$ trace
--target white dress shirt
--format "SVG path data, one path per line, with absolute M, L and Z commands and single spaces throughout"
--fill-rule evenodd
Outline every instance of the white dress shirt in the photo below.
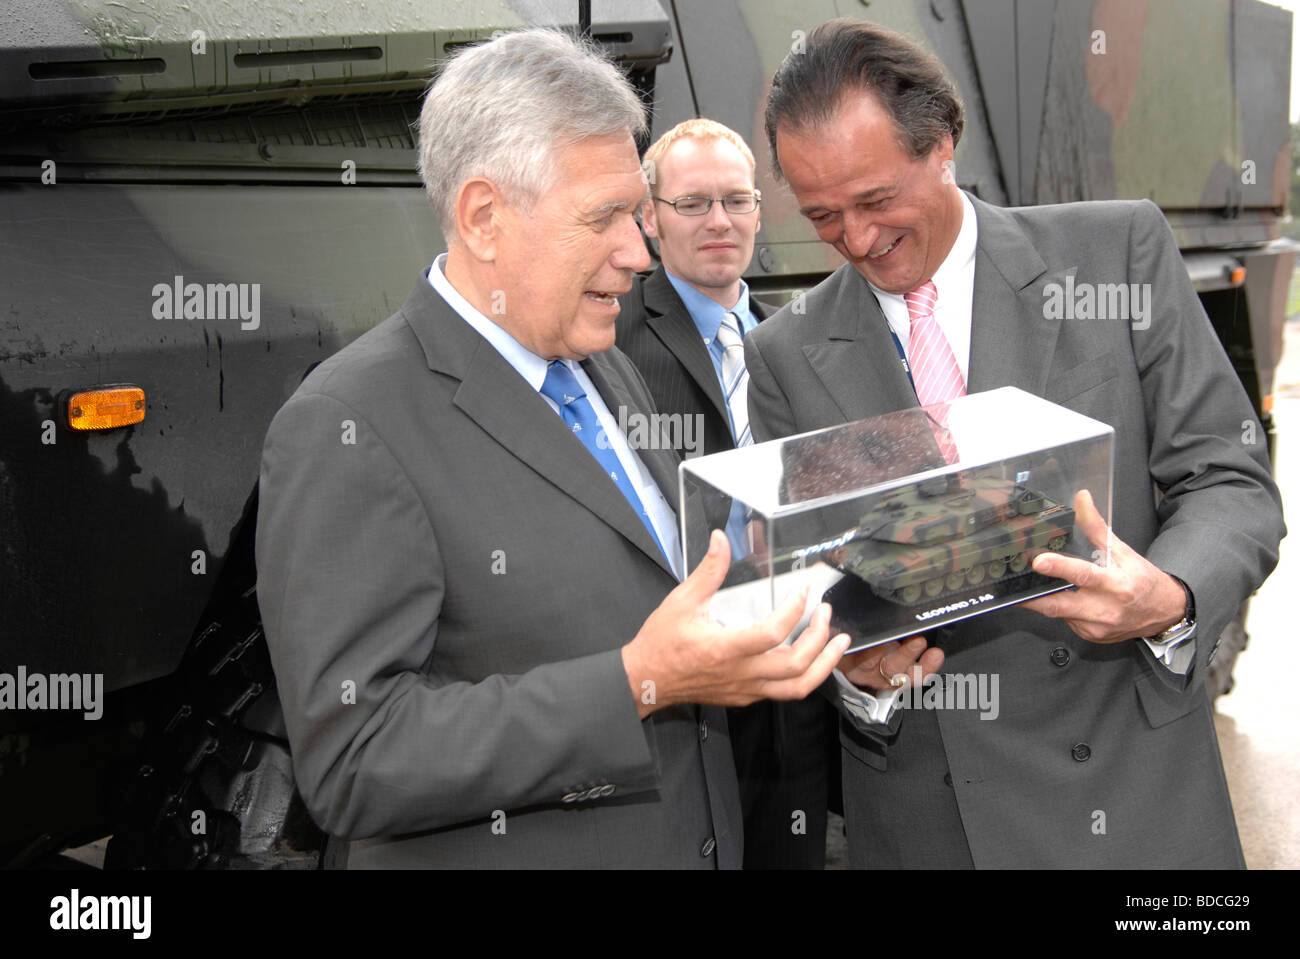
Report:
M 935 320 L 947 339 L 957 361 L 964 384 L 969 384 L 969 363 L 973 293 L 977 238 L 977 223 L 973 206 L 965 193 L 961 193 L 963 216 L 958 235 L 948 255 L 931 278 L 936 288 Z M 891 328 L 911 360 L 910 337 L 910 316 L 902 294 L 887 293 L 869 284 Z

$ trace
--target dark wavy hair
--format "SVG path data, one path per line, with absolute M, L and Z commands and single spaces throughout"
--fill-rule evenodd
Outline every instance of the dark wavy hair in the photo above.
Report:
M 915 159 L 926 155 L 944 135 L 951 135 L 955 148 L 964 126 L 964 109 L 955 87 L 940 61 L 908 38 L 869 22 L 840 17 L 819 25 L 807 37 L 802 49 L 794 49 L 788 54 L 774 76 L 765 111 L 765 126 L 774 173 L 783 178 L 776 147 L 776 131 L 782 126 L 795 131 L 808 131 L 832 119 L 846 96 L 856 92 L 869 92 L 889 112 L 900 132 L 900 142 Z

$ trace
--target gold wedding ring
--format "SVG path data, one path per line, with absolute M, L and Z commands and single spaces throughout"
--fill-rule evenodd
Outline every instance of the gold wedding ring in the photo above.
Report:
M 900 687 L 906 680 L 905 674 L 900 673 L 890 677 L 884 670 L 884 655 L 878 662 L 878 671 L 882 679 L 892 688 Z

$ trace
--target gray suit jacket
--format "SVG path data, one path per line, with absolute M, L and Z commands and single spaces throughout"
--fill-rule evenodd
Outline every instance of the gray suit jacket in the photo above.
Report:
M 259 598 L 290 739 L 298 786 L 314 818 L 332 836 L 357 842 L 331 845 L 351 866 L 704 867 L 739 865 L 742 839 L 736 786 L 723 710 L 688 706 L 665 708 L 641 722 L 619 652 L 676 582 L 642 523 L 577 438 L 488 342 L 452 311 L 422 276 L 403 308 L 317 368 L 275 417 L 264 448 L 257 536 Z M 612 412 L 653 410 L 643 382 L 622 354 L 613 349 L 583 363 Z M 676 454 L 638 451 L 659 486 L 676 502 Z
M 921 718 L 897 714 L 890 728 L 854 722 L 844 736 L 846 808 L 855 790 L 859 816 L 849 828 L 884 832 L 880 862 L 909 866 L 933 860 L 910 856 L 905 830 L 921 828 L 916 811 L 955 805 L 954 843 L 964 835 L 976 866 L 1232 866 L 1242 861 L 1202 677 L 1224 626 L 1275 565 L 1283 527 L 1279 494 L 1269 475 L 1265 444 L 1250 407 L 1189 282 L 1173 236 L 1159 209 L 1147 201 L 999 209 L 973 199 L 978 225 L 968 392 L 1013 385 L 1110 424 L 1116 429 L 1112 525 L 1117 536 L 1190 586 L 1196 599 L 1199 633 L 1196 662 L 1188 681 L 1164 669 L 1140 640 L 1101 646 L 1078 639 L 1064 624 L 1015 607 L 966 621 L 930 635 L 947 653 L 946 673 L 999 673 L 1001 710 L 997 720 L 981 721 L 975 710 L 933 712 L 939 733 L 926 739 L 937 764 L 909 754 L 907 763 L 894 762 Z M 803 317 L 786 307 L 747 338 L 751 418 L 756 439 L 770 439 L 917 405 L 876 299 L 863 279 L 847 264 L 808 294 Z M 1078 283 L 1151 283 L 1153 310 L 1145 330 L 1124 320 L 1046 319 L 1044 287 L 1073 272 Z

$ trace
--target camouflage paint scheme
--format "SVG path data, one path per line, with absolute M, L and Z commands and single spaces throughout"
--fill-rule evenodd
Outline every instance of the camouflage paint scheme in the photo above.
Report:
M 956 479 L 954 487 L 929 494 L 923 484 L 906 487 L 887 496 L 879 505 L 862 517 L 854 539 L 828 556 L 837 567 L 862 579 L 883 599 L 908 605 L 946 596 L 970 586 L 1007 579 L 1025 572 L 1034 555 L 1044 549 L 1061 550 L 1072 538 L 1074 511 L 1048 498 L 1045 494 L 1006 480 L 987 478 Z

